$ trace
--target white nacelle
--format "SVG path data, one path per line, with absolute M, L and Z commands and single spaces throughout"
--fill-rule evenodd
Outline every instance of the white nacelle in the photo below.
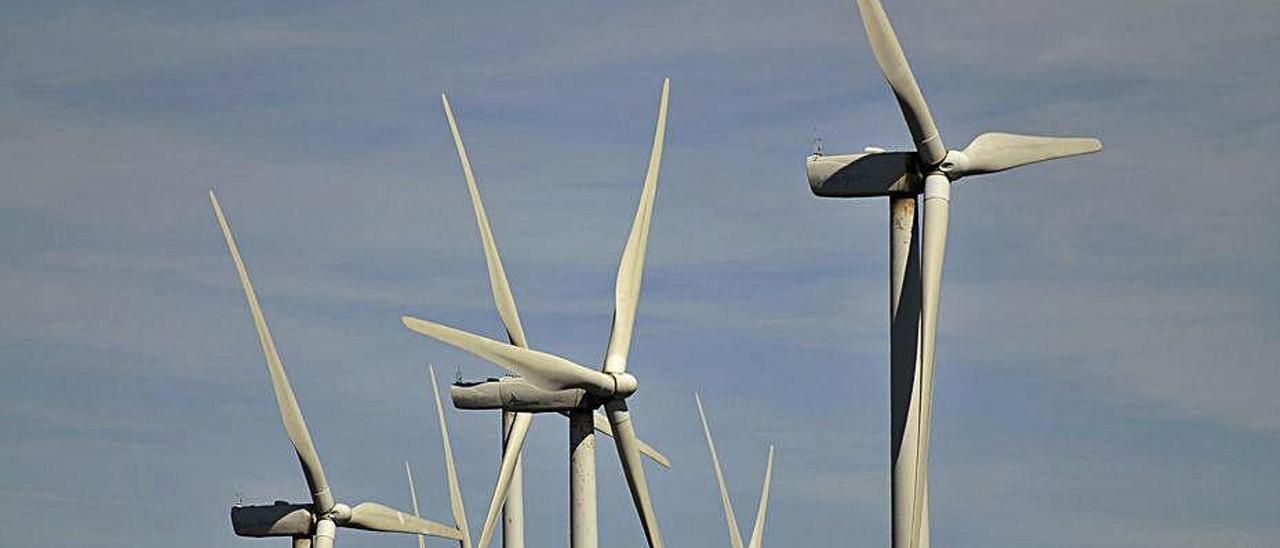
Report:
M 571 389 L 551 391 L 540 388 L 519 377 L 505 377 L 474 383 L 458 383 L 451 386 L 450 395 L 456 409 L 499 409 L 516 412 L 560 412 L 573 410 L 594 408 L 598 401 L 593 401 L 584 389 Z
M 231 510 L 231 520 L 235 535 L 249 537 L 285 537 L 306 536 L 312 533 L 314 522 L 314 516 L 308 504 L 292 504 L 281 501 L 271 505 L 247 506 L 234 506 Z
M 816 195 L 826 197 L 870 197 L 920 193 L 923 183 L 916 165 L 916 152 L 871 152 L 870 153 L 826 156 L 818 154 L 810 155 L 806 161 L 806 173 L 812 192 Z

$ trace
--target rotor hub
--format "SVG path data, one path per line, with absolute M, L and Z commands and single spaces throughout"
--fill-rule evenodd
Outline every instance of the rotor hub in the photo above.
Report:
M 969 170 L 971 163 L 969 156 L 965 153 L 961 151 L 951 150 L 946 155 L 938 166 L 938 170 L 945 174 L 949 179 L 954 180 L 961 178 Z
M 628 373 L 616 373 L 611 375 L 614 381 L 614 396 L 620 398 L 625 398 L 636 392 L 638 388 L 638 380 L 632 375 Z
M 336 503 L 330 511 L 322 516 L 320 517 L 330 519 L 338 523 L 345 523 L 350 520 L 352 514 L 351 509 L 348 505 L 341 503 Z

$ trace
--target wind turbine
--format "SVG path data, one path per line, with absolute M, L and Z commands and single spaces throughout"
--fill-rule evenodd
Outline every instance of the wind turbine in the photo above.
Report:
M 214 193 L 210 191 L 209 196 L 216 216 L 238 272 L 265 356 L 273 388 L 286 431 L 299 458 L 312 498 L 311 504 L 295 504 L 280 502 L 272 505 L 252 506 L 236 506 L 231 509 L 231 519 L 236 535 L 254 537 L 292 537 L 294 548 L 330 548 L 335 544 L 336 527 L 363 529 L 373 531 L 424 534 L 453 539 L 461 539 L 462 533 L 457 529 L 423 519 L 375 502 L 362 502 L 352 507 L 336 501 L 330 489 L 318 455 L 272 338 L 230 228 Z
M 573 548 L 595 548 L 598 543 L 595 486 L 594 409 L 604 406 L 623 469 L 649 545 L 656 548 L 664 545 L 651 501 L 641 459 L 645 445 L 637 438 L 625 400 L 638 389 L 638 380 L 627 371 L 627 358 L 631 343 L 644 264 L 646 247 L 663 147 L 669 91 L 669 79 L 664 81 L 652 151 L 637 214 L 621 261 L 615 291 L 613 326 L 603 370 L 590 369 L 555 355 L 531 349 L 524 340 L 511 294 L 488 227 L 459 134 L 446 100 L 445 105 L 463 164 L 485 247 L 495 299 L 512 345 L 406 315 L 402 320 L 409 329 L 467 351 L 492 362 L 519 376 L 458 387 L 453 391 L 455 404 L 470 399 L 481 404 L 471 408 L 498 408 L 518 412 L 512 424 L 504 452 L 504 462 L 484 530 L 490 532 L 494 514 L 507 492 L 509 463 L 517 460 L 531 417 L 526 412 L 561 412 L 570 416 L 570 538 Z M 480 546 L 484 548 L 489 536 L 482 531 Z
M 504 420 L 503 453 L 497 481 L 478 544 L 479 548 L 487 548 L 492 538 L 500 511 L 504 514 L 503 541 L 506 548 L 523 545 L 523 513 L 521 459 L 522 447 L 536 412 L 557 412 L 572 417 L 566 409 L 578 409 L 579 400 L 551 402 L 546 398 L 556 395 L 530 386 L 518 377 L 507 377 L 476 383 L 456 383 L 450 391 L 456 408 L 474 410 L 502 410 Z M 513 292 L 508 281 L 468 155 L 447 95 L 442 94 L 442 102 L 463 171 L 481 239 L 495 304 L 511 344 L 528 349 L 528 344 L 518 313 Z M 669 459 L 638 439 L 641 453 L 669 469 Z M 607 417 L 595 412 L 591 418 L 594 429 L 608 436 L 613 436 Z
M 892 478 L 893 547 L 918 548 L 928 545 L 927 465 L 933 397 L 937 328 L 943 261 L 946 243 L 952 183 L 966 176 L 993 173 L 1038 162 L 1100 151 L 1098 139 L 1041 137 L 1002 133 L 983 133 L 962 150 L 949 150 L 945 147 L 924 98 L 886 14 L 879 0 L 856 0 L 875 59 L 897 99 L 917 150 L 913 152 L 887 152 L 869 147 L 864 154 L 826 156 L 816 153 L 807 159 L 807 177 L 815 195 L 830 197 L 890 197 L 890 279 Z M 924 194 L 923 241 L 917 249 L 917 199 Z
M 721 496 L 721 500 L 730 536 L 731 548 L 744 548 L 740 530 L 727 488 L 716 449 L 700 397 L 695 392 L 695 399 L 712 461 Z M 774 447 L 770 444 L 765 475 L 755 522 L 749 542 L 746 546 L 750 548 L 762 548 L 764 528 L 767 514 L 774 458 Z
M 439 394 L 439 389 L 434 368 L 428 365 L 439 428 L 441 435 L 450 495 L 451 508 L 455 522 L 455 527 L 462 533 L 459 542 L 461 548 L 471 548 L 471 541 L 466 516 L 450 440 L 442 403 Z M 418 501 L 411 470 L 408 461 L 405 465 L 415 516 L 419 511 Z M 422 535 L 418 535 L 420 548 L 424 548 L 425 540 Z

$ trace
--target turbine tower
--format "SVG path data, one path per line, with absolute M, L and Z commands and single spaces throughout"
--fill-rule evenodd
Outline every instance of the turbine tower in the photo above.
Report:
M 424 519 L 378 503 L 365 502 L 352 506 L 337 502 L 330 489 L 317 452 L 280 359 L 230 228 L 214 193 L 210 191 L 209 195 L 214 211 L 239 275 L 266 359 L 271 381 L 285 429 L 299 459 L 312 497 L 311 504 L 292 504 L 283 502 L 261 506 L 234 506 L 231 511 L 233 529 L 237 535 L 253 537 L 292 537 L 294 548 L 330 548 L 335 544 L 336 527 L 363 529 L 373 531 L 430 535 L 457 540 L 463 535 L 458 529 Z
M 447 99 L 442 97 L 467 182 L 482 239 L 495 302 L 508 335 L 509 344 L 409 316 L 402 318 L 407 328 L 472 353 L 494 363 L 518 376 L 477 383 L 458 383 L 451 391 L 455 407 L 467 409 L 499 409 L 515 413 L 505 442 L 503 462 L 478 546 L 486 548 L 498 510 L 508 497 L 523 443 L 534 413 L 564 413 L 570 418 L 570 538 L 573 548 L 595 548 L 598 544 L 595 484 L 594 432 L 599 421 L 593 410 L 603 406 L 643 530 L 651 547 L 664 546 L 644 475 L 642 455 L 666 461 L 636 436 L 625 400 L 638 389 L 638 380 L 626 370 L 637 307 L 650 223 L 664 141 L 670 80 L 665 80 L 663 86 L 653 146 L 639 206 L 618 272 L 612 333 L 602 372 L 587 368 L 563 358 L 528 348 L 515 306 L 459 132 Z
M 712 436 L 700 397 L 695 392 L 695 400 L 712 461 L 720 493 L 723 508 L 729 532 L 731 548 L 744 548 L 739 526 L 734 512 Z M 768 455 L 765 475 L 753 530 L 747 548 L 762 548 L 764 531 L 767 514 L 774 458 L 774 446 L 770 445 Z
M 816 153 L 807 159 L 807 178 L 815 195 L 827 197 L 862 197 L 885 196 L 890 197 L 890 320 L 892 511 L 893 548 L 921 548 L 929 546 L 927 468 L 933 398 L 935 357 L 943 259 L 946 244 L 952 183 L 966 176 L 993 173 L 1038 162 L 1100 151 L 1102 143 L 1092 138 L 1058 138 L 995 133 L 982 133 L 962 150 L 947 150 L 886 14 L 879 0 L 856 0 L 875 59 L 897 99 L 917 150 L 913 152 L 887 152 L 869 147 L 864 154 L 829 156 Z M 919 243 L 917 198 L 923 193 L 923 241 Z

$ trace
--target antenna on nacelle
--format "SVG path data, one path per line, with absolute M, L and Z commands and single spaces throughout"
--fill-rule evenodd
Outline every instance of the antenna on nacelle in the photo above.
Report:
M 813 140 L 814 147 L 812 155 L 815 156 L 823 156 L 823 140 L 821 134 L 815 126 L 814 131 L 814 142 Z

